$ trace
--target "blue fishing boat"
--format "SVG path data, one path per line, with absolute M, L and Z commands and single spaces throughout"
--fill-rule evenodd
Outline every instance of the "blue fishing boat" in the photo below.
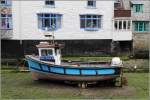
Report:
M 29 70 L 31 71 L 33 80 L 46 79 L 60 80 L 63 81 L 75 82 L 77 83 L 79 87 L 85 88 L 90 82 L 95 82 L 108 80 L 109 81 L 113 83 L 111 84 L 115 84 L 119 78 L 119 85 L 122 86 L 122 78 L 123 74 L 122 72 L 123 68 L 122 61 L 117 57 L 112 58 L 112 61 L 110 62 L 68 62 L 62 62 L 61 59 L 61 50 L 64 46 L 64 45 L 56 43 L 40 42 L 41 43 L 35 46 L 38 48 L 39 55 L 38 56 L 32 55 L 26 55 L 26 58 L 28 62 L 29 66 Z

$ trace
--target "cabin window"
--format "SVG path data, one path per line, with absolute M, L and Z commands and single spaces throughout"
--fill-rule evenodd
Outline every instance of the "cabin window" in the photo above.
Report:
M 0 29 L 12 29 L 12 15 L 10 14 L 1 14 L 0 17 Z
M 11 5 L 11 0 L 0 0 L 0 5 L 8 6 Z
M 134 27 L 134 31 L 137 32 L 148 32 L 148 22 L 142 21 L 135 21 L 137 22 L 133 22 Z
M 52 50 L 41 50 L 41 56 L 44 56 L 53 55 Z
M 53 0 L 45 0 L 45 4 L 46 6 L 55 7 L 55 1 Z
M 143 11 L 143 4 L 133 4 L 132 7 L 133 12 L 136 13 L 142 13 Z
M 80 15 L 80 28 L 82 29 L 89 30 L 93 31 L 91 30 L 97 30 L 101 28 L 101 15 Z
M 39 29 L 50 31 L 53 31 L 61 28 L 61 19 L 62 15 L 60 14 L 38 14 L 38 25 Z
M 87 7 L 96 7 L 96 1 L 92 0 L 88 0 L 87 3 Z

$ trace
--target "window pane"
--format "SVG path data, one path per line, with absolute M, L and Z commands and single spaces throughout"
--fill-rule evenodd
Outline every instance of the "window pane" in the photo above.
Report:
M 45 3 L 47 5 L 55 5 L 55 2 L 52 0 L 46 0 Z
M 58 16 L 56 20 L 56 28 L 61 28 L 61 16 Z
M 85 18 L 85 15 L 81 15 L 80 18 Z
M 83 28 L 91 30 L 93 29 L 94 30 L 101 27 L 101 20 L 100 15 L 84 15 L 85 17 L 84 19 L 83 15 L 81 15 L 80 18 L 80 27 Z
M 149 31 L 149 23 L 146 22 L 145 27 L 145 31 Z
M 52 50 L 47 50 L 47 55 L 52 55 Z
M 147 31 L 147 26 L 146 22 L 142 21 L 144 22 L 140 21 L 136 21 L 138 22 L 133 22 L 135 23 L 135 27 L 134 28 L 136 29 L 133 29 L 137 32 L 143 32 Z
M 135 13 L 138 12 L 143 12 L 143 4 L 133 4 L 133 10 Z
M 90 0 L 87 2 L 87 5 L 91 7 L 96 7 L 96 1 Z
M 122 29 L 122 21 L 119 21 L 119 29 Z
M 45 17 L 50 17 L 50 15 L 48 14 L 44 14 Z
M 12 1 L 13 0 L 5 0 L 7 1 L 7 5 L 11 5 Z
M 41 50 L 41 56 L 46 56 L 47 54 L 46 50 Z
M 6 29 L 7 28 L 6 23 L 6 18 L 2 18 L 2 25 L 1 25 L 3 29 Z
M 41 30 L 42 26 L 42 20 L 39 16 L 38 19 L 38 28 L 40 28 Z
M 45 18 L 44 23 L 45 25 L 44 26 L 48 28 L 50 27 L 50 20 L 47 18 Z
M 123 21 L 123 29 L 126 29 L 126 21 Z
M 93 26 L 92 24 L 92 28 L 98 28 L 97 21 L 99 20 L 93 19 L 92 22 Z
M 115 21 L 114 25 L 115 23 L 115 29 L 119 28 L 118 27 L 118 21 Z
M 51 27 L 50 28 L 52 29 L 56 27 L 56 18 L 51 18 L 51 26 L 50 24 Z
M 80 19 L 81 23 L 80 21 L 80 26 L 81 28 L 85 28 L 85 19 Z
M 94 5 L 93 1 L 88 1 L 88 6 L 93 6 Z
M 92 16 L 91 15 L 87 15 L 86 18 L 91 18 Z
M 146 31 L 146 23 L 144 21 L 143 26 L 143 31 Z
M 43 30 L 45 30 L 47 27 L 48 31 L 51 31 L 53 28 L 54 30 L 60 28 L 61 26 L 61 15 L 59 14 L 39 14 L 38 17 L 38 27 Z M 45 16 L 42 16 L 43 15 Z
M 1 17 L 6 17 L 6 14 L 1 14 Z
M 130 21 L 128 21 L 128 26 L 127 26 L 129 30 L 130 28 Z
M 86 22 L 86 26 L 87 28 L 91 28 L 92 24 L 92 23 L 91 19 L 87 19 Z
M 6 0 L 1 0 L 0 4 L 1 3 L 2 4 L 6 4 Z
M 140 22 L 138 23 L 139 25 L 138 29 L 139 27 L 139 29 L 137 30 L 142 31 L 142 25 L 144 25 Z

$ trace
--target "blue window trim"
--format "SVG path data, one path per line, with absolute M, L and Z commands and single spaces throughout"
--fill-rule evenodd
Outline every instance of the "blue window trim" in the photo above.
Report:
M 3 30 L 8 29 L 12 29 L 12 15 L 10 14 L 1 14 L 0 17 L 1 22 L 0 25 L 0 29 L 5 29 Z M 2 20 L 6 20 L 5 21 L 6 26 L 5 27 L 1 27 L 4 26 L 2 24 Z M 2 17 L 2 15 L 5 15 L 5 17 Z M 7 27 L 7 25 L 8 25 L 8 26 Z
M 39 24 L 38 22 L 38 28 L 42 30 L 46 30 L 46 28 L 45 23 L 44 25 L 45 20 L 49 20 L 49 26 L 47 31 L 55 31 L 61 28 L 61 25 L 62 21 L 61 23 L 62 14 L 46 13 L 42 13 L 38 14 L 38 21 L 41 21 L 43 23 Z M 54 29 L 51 28 L 53 27 L 52 24 L 53 23 L 57 24 L 54 26 Z M 50 16 L 47 17 L 45 16 L 46 14 Z M 59 25 L 58 22 L 58 21 L 60 21 Z M 55 22 L 51 22 L 54 21 L 55 20 Z
M 87 2 L 87 8 L 96 8 L 96 0 L 88 0 Z M 88 3 L 91 2 L 93 2 L 93 5 L 89 5 Z
M 98 31 L 101 27 L 101 15 L 87 14 L 83 15 L 80 15 L 80 29 L 83 29 L 87 31 Z M 95 19 L 96 23 L 96 26 L 94 27 L 88 27 L 87 22 L 88 21 L 89 21 L 93 22 Z M 84 23 L 83 25 L 84 25 L 82 28 L 81 23 L 81 22 L 85 22 Z M 91 16 L 91 18 L 87 18 L 87 16 Z M 96 16 L 96 18 L 93 18 L 93 16 Z M 84 18 L 83 19 L 83 17 L 84 17 Z M 91 26 L 92 26 L 92 25 L 91 24 Z
M 5 7 L 10 6 L 12 5 L 12 1 L 10 0 L 2 0 L 5 1 L 5 4 L 2 4 L 0 1 L 0 6 L 7 6 Z
M 45 0 L 45 7 L 55 8 L 55 4 L 55 0 Z M 49 4 L 46 4 L 46 1 L 53 1 L 54 3 L 53 5 Z
M 144 32 L 148 32 L 147 26 L 148 24 L 144 21 L 137 21 L 135 22 L 134 23 L 134 31 L 140 33 Z

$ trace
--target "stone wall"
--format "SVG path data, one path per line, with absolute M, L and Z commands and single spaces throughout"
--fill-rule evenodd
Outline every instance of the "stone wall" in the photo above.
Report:
M 67 56 L 65 55 L 76 56 L 98 56 L 109 55 L 110 53 L 110 46 L 111 40 L 61 40 L 56 42 L 65 44 L 65 46 L 62 50 L 62 55 Z M 1 53 L 2 58 L 17 58 L 24 57 L 24 55 L 34 54 L 36 55 L 38 53 L 36 48 L 35 45 L 39 44 L 40 41 L 38 40 L 32 40 L 22 41 L 22 43 L 21 45 L 19 40 L 2 40 Z
M 148 57 L 149 55 L 149 34 L 147 33 L 133 33 L 133 52 L 135 56 Z
M 65 44 L 65 46 L 62 50 L 62 55 L 65 56 L 111 56 L 112 54 L 111 50 L 111 46 L 112 40 L 57 40 L 56 42 Z M 38 54 L 37 49 L 35 45 L 39 44 L 40 40 L 23 40 L 22 43 L 21 45 L 19 40 L 2 40 L 1 53 L 2 58 L 20 58 L 25 56 L 23 55 L 28 55 L 32 54 L 36 55 Z M 124 54 L 129 55 L 132 47 L 131 47 L 132 42 L 130 41 L 120 41 L 118 47 L 121 49 L 117 50 L 114 51 L 116 51 L 115 54 L 123 55 Z

